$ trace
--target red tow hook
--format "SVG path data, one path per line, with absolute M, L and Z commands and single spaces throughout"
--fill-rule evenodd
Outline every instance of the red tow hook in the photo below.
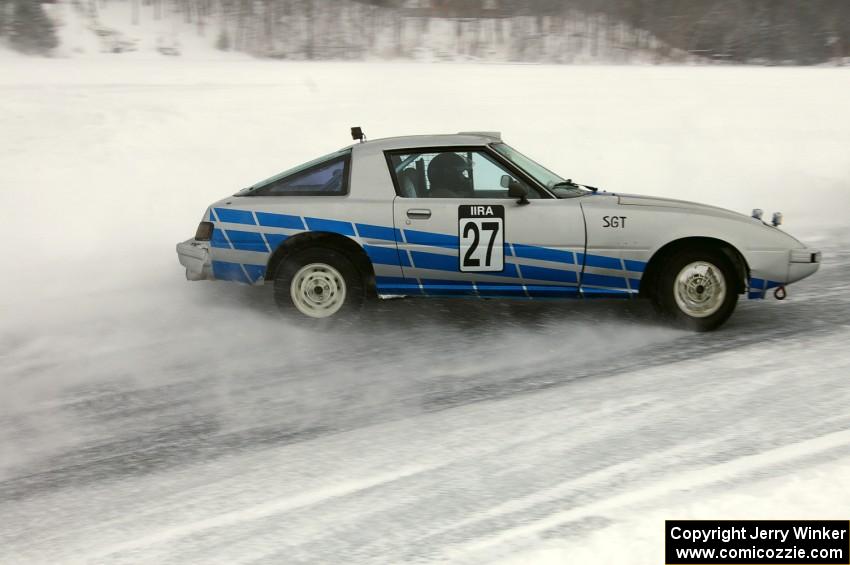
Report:
M 787 295 L 787 294 L 786 290 L 784 286 L 778 286 L 774 291 L 774 296 L 777 300 L 781 301 L 785 299 Z

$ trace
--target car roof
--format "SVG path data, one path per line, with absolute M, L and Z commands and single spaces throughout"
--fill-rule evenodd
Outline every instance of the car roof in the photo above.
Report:
M 362 143 L 357 143 L 353 146 L 363 149 L 367 148 L 378 151 L 423 147 L 464 146 L 473 145 L 471 146 L 484 145 L 501 141 L 501 136 L 499 132 L 461 132 L 456 134 L 417 135 L 381 138 L 373 140 L 368 140 Z

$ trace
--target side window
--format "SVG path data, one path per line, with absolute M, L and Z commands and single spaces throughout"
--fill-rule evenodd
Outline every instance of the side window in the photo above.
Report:
M 343 155 L 282 177 L 275 178 L 251 191 L 251 195 L 261 196 L 312 195 L 318 196 L 327 195 L 342 195 L 348 193 L 348 185 L 349 155 Z
M 504 175 L 516 177 L 482 150 L 460 150 L 448 149 L 441 151 L 412 152 L 408 151 L 388 153 L 388 161 L 399 196 L 407 198 L 489 198 L 504 199 L 508 198 L 508 190 L 502 186 L 501 180 Z M 539 198 L 537 192 L 531 188 L 529 198 Z

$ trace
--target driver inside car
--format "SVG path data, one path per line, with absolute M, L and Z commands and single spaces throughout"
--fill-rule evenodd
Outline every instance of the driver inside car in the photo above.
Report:
M 456 153 L 450 152 L 446 152 L 436 155 L 429 164 L 427 171 L 430 188 L 430 198 L 470 198 L 474 196 L 472 182 L 468 175 L 469 165 L 465 159 Z

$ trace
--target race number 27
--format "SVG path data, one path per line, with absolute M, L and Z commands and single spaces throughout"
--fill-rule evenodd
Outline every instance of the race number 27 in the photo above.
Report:
M 500 205 L 460 205 L 458 211 L 459 254 L 460 272 L 501 272 L 504 268 L 504 207 Z

